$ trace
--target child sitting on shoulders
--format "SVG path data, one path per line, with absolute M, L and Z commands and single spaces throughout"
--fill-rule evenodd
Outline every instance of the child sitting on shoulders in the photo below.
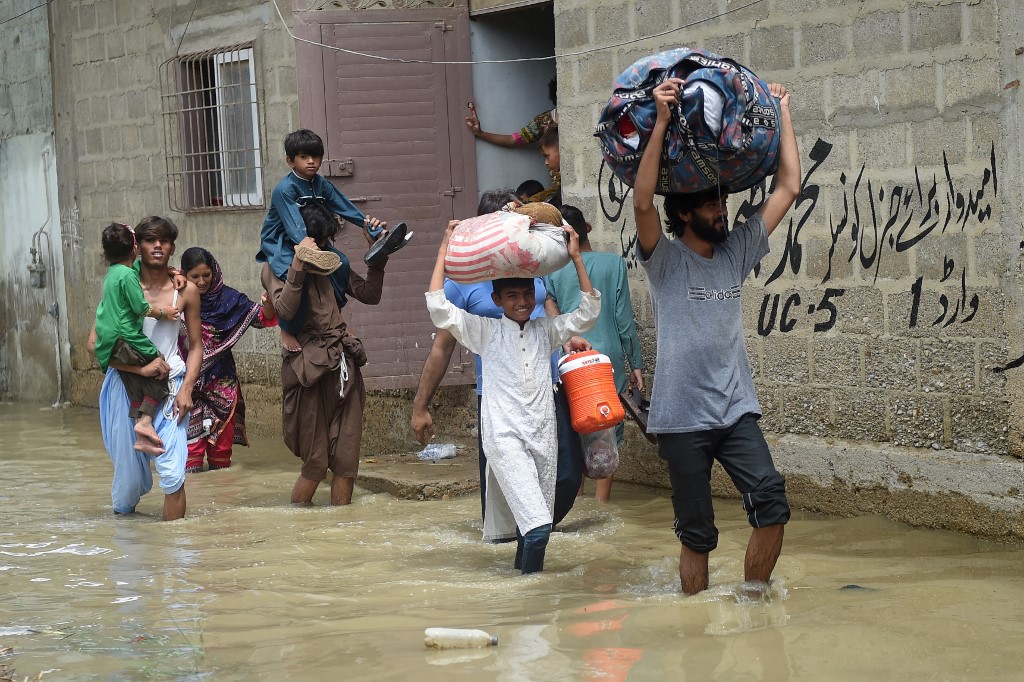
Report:
M 102 232 L 101 241 L 105 259 L 109 267 L 103 283 L 102 297 L 97 308 L 95 323 L 95 355 L 104 373 L 111 360 L 138 367 L 148 364 L 160 354 L 154 344 L 142 331 L 142 319 L 147 316 L 160 320 L 172 320 L 178 316 L 178 310 L 173 306 L 153 309 L 145 298 L 140 282 L 139 273 L 133 267 L 138 251 L 135 234 L 130 226 L 112 222 Z M 131 417 L 137 420 L 134 428 L 137 438 L 133 448 L 146 454 L 159 455 L 164 452 L 163 443 L 153 426 L 153 419 L 157 408 L 169 394 L 168 381 L 121 370 L 120 376 L 129 399 Z
M 298 246 L 307 236 L 306 227 L 299 210 L 311 201 L 322 204 L 338 217 L 366 229 L 371 237 L 377 238 L 386 226 L 383 222 L 365 215 L 339 190 L 328 180 L 318 174 L 325 152 L 322 140 L 313 130 L 301 129 L 288 134 L 284 141 L 287 163 L 292 170 L 275 187 L 272 193 L 271 204 L 261 230 L 261 249 L 255 258 L 259 262 L 268 264 L 275 277 L 283 281 L 294 257 L 303 262 L 316 274 L 330 275 L 341 266 L 340 254 L 330 249 L 318 250 Z M 295 336 L 301 328 L 289 320 L 281 319 L 279 323 L 284 349 L 297 352 L 301 347 Z
M 481 437 L 487 464 L 487 497 L 484 524 L 484 541 L 518 539 L 515 567 L 525 574 L 541 571 L 552 526 L 557 458 L 556 419 L 549 359 L 553 350 L 594 325 L 600 311 L 601 294 L 593 289 L 580 255 L 578 235 L 566 227 L 569 254 L 576 268 L 583 295 L 578 310 L 557 317 L 530 318 L 535 306 L 535 282 L 529 278 L 494 279 L 492 299 L 503 310 L 503 318 L 493 319 L 470 314 L 449 303 L 444 292 L 445 258 L 451 234 L 457 222 L 453 221 L 445 232 L 426 296 L 427 308 L 436 327 L 449 331 L 462 345 L 481 356 L 483 374 L 489 378 L 481 400 Z

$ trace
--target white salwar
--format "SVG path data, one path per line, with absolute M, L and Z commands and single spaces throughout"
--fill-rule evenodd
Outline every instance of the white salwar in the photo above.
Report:
M 505 317 L 494 319 L 472 315 L 452 305 L 440 290 L 426 293 L 426 300 L 431 319 L 435 326 L 448 331 L 463 345 L 480 356 L 487 384 L 481 398 L 481 436 L 487 463 L 486 506 L 483 533 L 484 542 L 514 538 L 517 525 L 522 534 L 553 521 L 557 455 L 556 421 L 551 379 L 550 353 L 572 337 L 593 328 L 600 311 L 600 292 L 583 295 L 578 310 L 555 317 L 543 317 L 521 324 Z

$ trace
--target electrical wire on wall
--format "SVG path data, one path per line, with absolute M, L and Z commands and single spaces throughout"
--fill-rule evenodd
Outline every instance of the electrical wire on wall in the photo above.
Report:
M 406 63 L 449 65 L 495 64 L 543 61 L 585 55 L 604 50 L 617 48 L 660 37 L 705 23 L 758 4 L 765 0 L 755 0 L 743 5 L 718 14 L 654 34 L 613 44 L 572 52 L 567 52 L 554 55 L 508 59 L 453 61 L 437 61 L 397 58 L 371 54 L 330 45 L 298 37 L 292 31 L 282 13 L 277 0 L 272 1 L 285 31 L 297 42 L 312 45 L 325 49 L 383 61 Z

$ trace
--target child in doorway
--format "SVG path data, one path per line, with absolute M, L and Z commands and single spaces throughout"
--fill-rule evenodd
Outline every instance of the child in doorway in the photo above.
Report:
M 189 416 L 186 473 L 197 473 L 203 470 L 204 458 L 208 459 L 210 470 L 230 468 L 233 444 L 248 445 L 245 427 L 245 405 L 231 349 L 249 327 L 262 328 L 278 325 L 276 312 L 265 292 L 258 304 L 238 291 L 225 285 L 219 264 L 212 254 L 202 247 L 191 247 L 181 255 L 181 268 L 186 278 L 196 286 L 200 296 L 200 316 L 202 325 L 203 357 L 199 377 L 192 391 L 193 408 Z M 183 323 L 179 337 L 179 348 L 186 354 L 187 327 Z
M 177 317 L 178 311 L 174 306 L 154 308 L 147 302 L 142 290 L 138 271 L 132 267 L 138 254 L 138 248 L 134 231 L 130 226 L 112 222 L 102 232 L 101 241 L 105 259 L 109 267 L 103 283 L 102 297 L 97 308 L 95 323 L 95 354 L 102 370 L 106 371 L 111 360 L 138 367 L 145 366 L 159 355 L 159 351 L 142 330 L 142 319 L 147 316 L 160 320 L 171 320 Z M 123 371 L 119 373 L 129 399 L 131 417 L 137 421 L 134 427 L 137 439 L 133 447 L 138 451 L 155 456 L 164 453 L 163 444 L 153 426 L 153 418 L 157 408 L 169 393 L 167 381 Z
M 365 215 L 329 181 L 318 174 L 323 160 L 324 146 L 321 137 L 306 128 L 287 134 L 284 143 L 287 164 L 292 170 L 275 187 L 272 193 L 271 204 L 261 230 L 261 249 L 255 258 L 258 262 L 267 263 L 276 278 L 283 280 L 294 258 L 303 262 L 316 274 L 329 275 L 341 267 L 341 255 L 331 247 L 320 250 L 297 246 L 308 236 L 300 211 L 301 207 L 313 201 L 324 205 L 337 217 L 364 228 L 371 237 L 378 238 L 386 226 L 383 222 Z M 297 352 L 301 347 L 295 335 L 302 329 L 291 320 L 279 320 L 283 347 L 288 351 Z
M 527 277 L 494 280 L 492 299 L 503 310 L 503 318 L 493 319 L 469 314 L 449 303 L 444 293 L 445 256 L 456 221 L 450 224 L 442 241 L 426 297 L 427 307 L 434 325 L 451 333 L 462 345 L 481 356 L 483 374 L 489 378 L 481 400 L 481 440 L 487 463 L 487 497 L 484 524 L 484 541 L 518 539 L 515 567 L 525 574 L 541 571 L 552 526 L 557 456 L 556 419 L 549 360 L 552 351 L 594 325 L 600 311 L 601 294 L 593 289 L 581 258 L 577 233 L 567 228 L 568 250 L 578 274 L 582 294 L 579 309 L 567 314 L 530 320 L 535 304 L 535 282 Z
M 547 128 L 540 138 L 539 143 L 540 150 L 552 179 L 552 185 L 543 191 L 532 196 L 532 201 L 541 201 L 549 203 L 557 207 L 561 205 L 562 201 L 560 183 L 560 160 L 558 126 L 556 125 Z

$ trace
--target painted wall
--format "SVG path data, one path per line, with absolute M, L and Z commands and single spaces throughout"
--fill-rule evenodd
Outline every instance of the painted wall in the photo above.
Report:
M 55 404 L 67 400 L 68 337 L 59 215 L 57 200 L 49 51 L 50 47 L 47 10 L 28 0 L 6 3 L 0 14 L 0 31 L 0 269 L 4 294 L 0 299 L 0 392 L 22 400 Z M 34 261 L 29 249 L 37 247 L 36 263 L 45 267 L 46 288 L 31 288 L 28 266 Z
M 472 67 L 475 102 L 482 129 L 489 132 L 509 134 L 520 129 L 540 112 L 550 110 L 551 104 L 548 94 L 548 83 L 555 75 L 555 61 L 491 64 L 477 64 Z M 553 55 L 554 25 L 550 7 L 544 7 L 476 16 L 470 23 L 473 60 L 514 59 Z M 516 187 L 527 179 L 535 179 L 549 187 L 551 179 L 536 145 L 513 149 L 498 147 L 477 139 L 476 145 L 478 186 L 481 192 L 498 187 Z
M 555 10 L 559 53 L 603 46 L 700 21 L 680 33 L 559 61 L 563 192 L 594 218 L 596 247 L 622 254 L 634 265 L 632 212 L 627 188 L 610 181 L 592 132 L 616 75 L 640 57 L 685 43 L 736 58 L 766 79 L 789 85 L 804 174 L 804 194 L 771 239 L 772 250 L 743 290 L 747 344 L 764 415 L 761 426 L 775 437 L 775 454 L 790 478 L 792 495 L 800 505 L 833 511 L 878 511 L 959 528 L 975 524 L 941 501 L 946 496 L 1000 511 L 983 522 L 993 534 L 1021 534 L 1024 427 L 1021 373 L 1021 207 L 1019 89 L 1021 6 L 1006 0 L 836 3 L 819 0 L 767 0 L 716 19 L 741 3 L 559 0 Z M 632 437 L 622 472 L 626 479 L 665 483 L 663 467 L 641 438 Z M 634 266 L 630 277 L 649 370 L 654 368 L 653 318 L 643 272 Z M 731 210 L 764 200 L 757 189 L 731 199 Z

